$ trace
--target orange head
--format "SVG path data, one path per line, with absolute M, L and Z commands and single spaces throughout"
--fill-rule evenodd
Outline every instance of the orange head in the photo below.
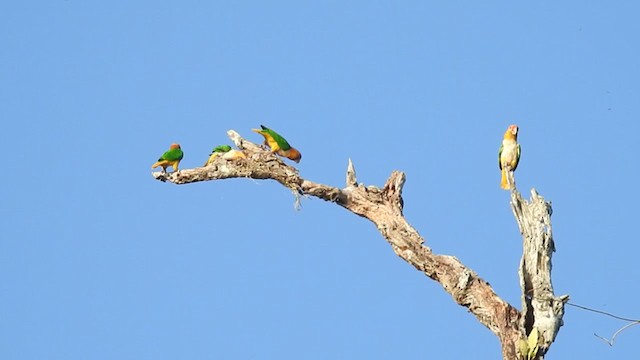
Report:
M 301 154 L 298 150 L 294 148 L 290 148 L 288 151 L 288 155 L 287 157 L 291 160 L 297 162 L 295 163 L 299 163 L 301 159 Z
M 517 125 L 513 124 L 509 126 L 504 135 L 504 138 L 507 139 L 511 139 L 516 140 L 517 138 L 518 131 L 519 129 Z
M 173 143 L 170 145 L 170 149 L 179 149 L 181 148 L 179 144 L 175 143 Z

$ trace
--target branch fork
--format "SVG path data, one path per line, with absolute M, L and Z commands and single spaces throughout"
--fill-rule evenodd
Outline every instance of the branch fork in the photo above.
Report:
M 551 255 L 554 249 L 550 218 L 552 206 L 532 189 L 532 199 L 527 203 L 513 185 L 511 195 L 511 206 L 523 238 L 524 249 L 519 272 L 522 291 L 522 308 L 521 312 L 498 296 L 489 284 L 454 256 L 434 254 L 431 248 L 425 245 L 424 238 L 404 219 L 402 191 L 407 177 L 403 172 L 393 171 L 382 188 L 357 183 L 356 171 L 353 162 L 349 159 L 346 172 L 344 188 L 332 187 L 302 178 L 297 169 L 283 162 L 278 156 L 243 138 L 236 131 L 230 130 L 226 133 L 236 146 L 246 154 L 246 158 L 228 161 L 219 156 L 210 166 L 183 170 L 170 174 L 158 172 L 152 174 L 158 180 L 178 184 L 234 178 L 272 179 L 292 190 L 299 201 L 298 195 L 312 196 L 336 204 L 357 215 L 367 219 L 375 225 L 396 254 L 405 261 L 441 285 L 459 305 L 464 307 L 500 339 L 503 359 L 542 359 L 555 337 L 561 325 L 567 296 L 554 297 L 551 281 Z M 526 348 L 521 347 L 523 338 L 527 344 Z M 534 328 L 536 333 L 535 339 L 531 335 Z

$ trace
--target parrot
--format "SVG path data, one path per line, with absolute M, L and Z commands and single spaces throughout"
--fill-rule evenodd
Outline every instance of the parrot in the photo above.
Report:
M 159 166 L 163 167 L 163 172 L 166 172 L 166 170 L 169 166 L 173 166 L 174 172 L 178 170 L 178 166 L 183 157 L 183 152 L 179 144 L 173 143 L 168 151 L 167 151 L 159 158 L 157 162 L 153 164 L 151 168 L 153 169 Z
M 498 152 L 499 167 L 501 171 L 501 181 L 500 185 L 502 189 L 509 190 L 513 184 L 509 184 L 506 173 L 515 171 L 518 165 L 521 151 L 520 144 L 517 143 L 517 137 L 519 129 L 517 125 L 510 125 L 504 135 L 503 140 Z
M 274 131 L 268 128 L 261 124 L 261 130 L 257 129 L 252 129 L 253 131 L 262 135 L 265 139 L 264 144 L 269 146 L 272 153 L 276 153 L 281 156 L 285 157 L 297 163 L 299 163 L 302 157 L 300 152 L 296 149 L 290 146 L 288 142 L 284 138 Z
M 209 164 L 213 163 L 216 158 L 220 155 L 228 152 L 231 151 L 231 147 L 228 145 L 221 145 L 214 148 L 211 153 L 209 159 L 205 162 L 204 166 L 208 166 Z

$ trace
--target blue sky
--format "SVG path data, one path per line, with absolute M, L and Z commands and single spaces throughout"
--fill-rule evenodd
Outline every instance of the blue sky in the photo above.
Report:
M 518 267 L 522 242 L 509 207 L 509 194 L 498 187 L 497 151 L 503 132 L 510 123 L 519 124 L 523 156 L 515 178 L 526 197 L 533 186 L 552 204 L 556 249 L 552 271 L 556 294 L 570 294 L 572 302 L 630 317 L 640 317 L 637 305 L 637 193 L 632 189 L 638 178 L 640 98 L 639 5 L 630 1 L 513 2 L 333 1 L 214 2 L 68 1 L 11 2 L 0 5 L 0 113 L 6 150 L 1 207 L 3 235 L 0 244 L 0 353 L 1 359 L 310 359 L 497 358 L 501 352 L 496 338 L 434 283 L 398 258 L 371 223 L 331 204 L 307 197 L 297 212 L 290 191 L 273 182 L 238 179 L 179 186 L 154 181 L 149 167 L 172 142 L 180 142 L 185 153 L 181 168 L 201 166 L 213 146 L 228 142 L 226 131 L 233 128 L 252 141 L 261 139 L 249 130 L 263 123 L 277 130 L 304 154 L 298 169 L 306 179 L 342 187 L 348 158 L 353 159 L 360 183 L 381 186 L 392 170 L 406 171 L 405 215 L 436 253 L 455 255 L 491 283 L 498 294 L 519 308 Z M 628 329 L 611 348 L 592 335 L 609 336 L 624 323 L 568 307 L 564 326 L 547 358 L 632 359 L 640 328 Z

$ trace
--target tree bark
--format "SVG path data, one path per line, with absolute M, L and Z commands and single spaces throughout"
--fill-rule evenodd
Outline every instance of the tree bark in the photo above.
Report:
M 497 336 L 501 344 L 503 359 L 514 359 L 527 358 L 519 348 L 522 339 L 526 339 L 533 328 L 537 327 L 541 333 L 540 350 L 534 355 L 541 360 L 554 339 L 562 322 L 564 300 L 553 296 L 550 277 L 553 243 L 550 221 L 551 207 L 533 189 L 532 205 L 523 200 L 517 190 L 513 190 L 511 203 L 524 240 L 524 252 L 520 267 L 521 285 L 523 292 L 523 311 L 521 312 L 498 296 L 487 282 L 453 256 L 434 254 L 431 248 L 424 244 L 424 238 L 404 219 L 402 191 L 405 181 L 405 174 L 394 170 L 382 188 L 358 184 L 353 163 L 349 160 L 346 175 L 346 186 L 340 189 L 301 178 L 296 169 L 286 164 L 277 156 L 259 146 L 244 139 L 232 129 L 228 134 L 232 141 L 246 154 L 246 158 L 228 161 L 219 156 L 210 166 L 183 170 L 173 173 L 154 172 L 153 176 L 158 180 L 181 184 L 231 178 L 272 179 L 292 190 L 298 205 L 301 196 L 313 196 L 338 205 L 353 213 L 369 220 L 375 225 L 397 255 L 430 278 L 438 282 L 453 298 L 460 305 L 468 309 L 477 319 Z
M 532 188 L 531 193 L 531 198 L 528 202 L 522 198 L 521 194 L 514 188 L 511 194 L 511 206 L 523 239 L 523 255 L 521 259 L 519 271 L 520 284 L 522 292 L 522 307 L 521 328 L 527 336 L 536 328 L 539 334 L 538 344 L 539 348 L 537 352 L 541 360 L 548 350 L 563 323 L 564 305 L 569 299 L 568 295 L 555 297 L 551 279 L 552 255 L 555 250 L 552 232 L 551 221 L 552 208 L 550 203 L 546 201 Z

